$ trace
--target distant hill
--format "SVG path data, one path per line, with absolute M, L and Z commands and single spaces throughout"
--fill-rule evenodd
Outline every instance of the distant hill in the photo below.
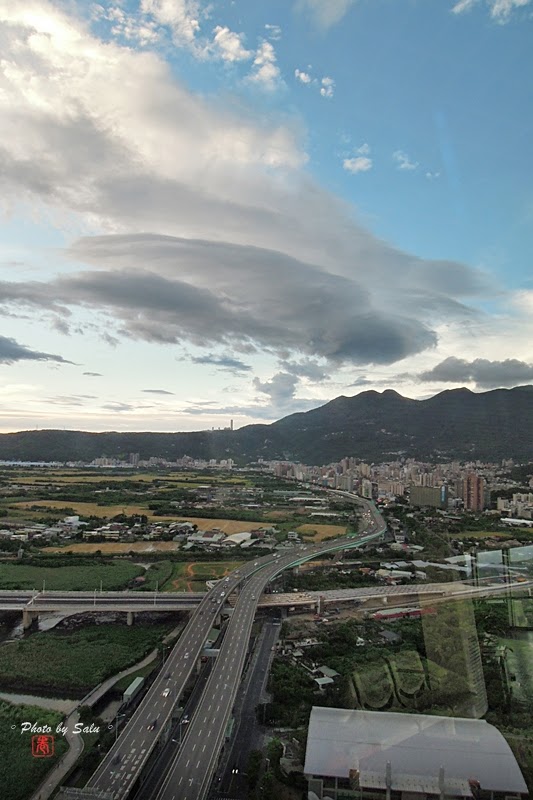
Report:
M 389 389 L 383 392 L 367 391 L 352 397 L 341 396 L 316 409 L 291 415 L 271 424 L 251 425 L 235 431 L 208 431 L 183 433 L 117 432 L 96 433 L 58 430 L 27 431 L 0 435 L 0 460 L 57 461 L 77 460 L 90 461 L 98 456 L 127 457 L 130 452 L 140 453 L 141 459 L 156 456 L 173 460 L 186 455 L 196 458 L 232 458 L 240 464 L 257 458 L 290 460 L 319 465 L 339 460 L 346 455 L 373 461 L 390 460 L 401 456 L 432 460 L 477 459 L 495 461 L 510 457 L 520 461 L 533 461 L 533 385 L 478 393 L 463 388 L 444 391 L 427 400 L 412 400 Z

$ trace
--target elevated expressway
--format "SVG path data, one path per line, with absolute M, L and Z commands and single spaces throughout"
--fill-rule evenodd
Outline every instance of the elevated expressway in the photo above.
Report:
M 160 797 L 200 800 L 205 797 L 216 765 L 242 672 L 252 626 L 259 598 L 266 584 L 285 569 L 295 566 L 320 554 L 354 547 L 382 536 L 387 528 L 374 507 L 354 495 L 351 500 L 367 506 L 369 513 L 368 533 L 321 543 L 283 556 L 268 555 L 244 566 L 205 594 L 148 692 L 121 734 L 87 784 L 82 796 L 110 800 L 121 800 L 130 794 L 151 754 L 160 740 L 163 744 L 169 737 L 176 706 L 196 666 L 211 628 L 230 594 L 239 587 L 240 593 L 219 652 L 201 700 L 190 723 L 181 749 L 171 766 Z

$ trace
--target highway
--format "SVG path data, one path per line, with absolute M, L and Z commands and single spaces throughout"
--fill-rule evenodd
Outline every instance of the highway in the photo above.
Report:
M 382 535 L 386 529 L 375 509 L 370 533 L 307 546 L 304 550 L 296 549 L 286 556 L 269 555 L 247 564 L 234 572 L 205 595 L 166 661 L 165 665 L 121 734 L 87 784 L 88 788 L 104 793 L 113 800 L 121 800 L 129 795 L 163 730 L 167 728 L 172 712 L 190 677 L 209 633 L 228 596 L 241 583 L 247 580 L 234 610 L 220 650 L 202 699 L 188 727 L 178 759 L 184 754 L 183 765 L 187 772 L 187 780 L 177 778 L 174 763 L 158 797 L 188 797 L 197 800 L 204 796 L 198 793 L 199 775 L 203 775 L 202 792 L 207 791 L 217 760 L 241 675 L 249 637 L 259 598 L 266 584 L 277 574 L 320 553 L 353 547 Z M 202 739 L 207 733 L 208 727 L 211 732 L 208 746 Z M 219 699 L 213 704 L 214 694 L 219 692 Z M 366 503 L 353 495 L 353 501 Z
M 274 559 L 275 563 L 267 563 L 247 580 L 242 588 L 218 656 L 200 703 L 188 726 L 182 746 L 171 765 L 162 787 L 156 800 L 204 800 L 208 792 L 217 764 L 225 733 L 241 678 L 253 622 L 257 608 L 258 599 L 267 583 L 284 569 L 296 563 L 294 557 L 281 559 Z M 370 510 L 368 527 L 372 530 L 368 534 L 310 546 L 304 556 L 301 552 L 297 555 L 304 560 L 327 550 L 353 547 L 382 535 L 387 528 L 373 505 L 366 504 Z M 355 496 L 349 496 L 355 501 L 365 503 Z

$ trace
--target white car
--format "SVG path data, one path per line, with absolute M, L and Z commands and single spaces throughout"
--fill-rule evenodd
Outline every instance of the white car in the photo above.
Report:
M 189 658 L 189 653 L 187 653 L 189 652 L 185 653 L 184 658 L 187 659 Z
M 162 695 L 164 697 L 168 697 L 170 693 L 170 688 L 167 687 L 163 692 Z

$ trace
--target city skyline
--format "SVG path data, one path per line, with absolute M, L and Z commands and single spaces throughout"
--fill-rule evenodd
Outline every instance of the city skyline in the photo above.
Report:
M 188 431 L 271 421 L 319 406 L 337 396 L 391 388 L 419 400 L 460 385 L 478 391 L 533 383 L 533 290 L 530 266 L 533 207 L 530 136 L 533 114 L 525 102 L 533 3 L 524 0 L 450 1 L 428 8 L 416 3 L 279 0 L 252 9 L 242 1 L 206 3 L 201 0 L 122 0 L 94 3 L 30 0 L 22 5 L 0 0 L 4 205 L 0 267 L 0 432 L 40 428 Z

